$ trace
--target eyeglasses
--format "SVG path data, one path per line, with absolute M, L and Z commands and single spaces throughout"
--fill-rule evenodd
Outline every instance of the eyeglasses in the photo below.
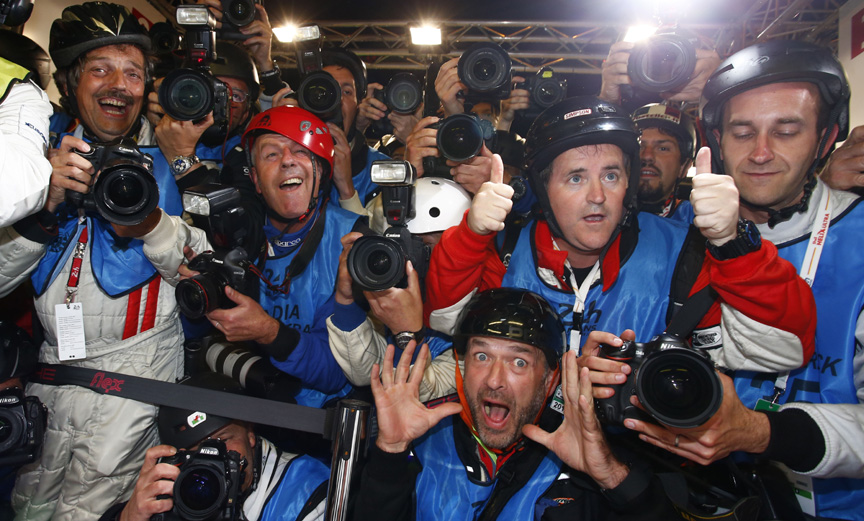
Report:
M 249 97 L 249 94 L 241 90 L 235 89 L 231 89 L 231 98 L 232 102 L 239 104 L 245 103 Z

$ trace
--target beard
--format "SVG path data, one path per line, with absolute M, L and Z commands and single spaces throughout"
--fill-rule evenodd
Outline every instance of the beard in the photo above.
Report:
M 639 201 L 645 203 L 658 203 L 664 201 L 667 197 L 668 194 L 664 193 L 660 184 L 655 185 L 646 181 L 640 182 L 637 196 Z
M 466 396 L 473 422 L 479 438 L 486 447 L 490 449 L 503 450 L 515 443 L 522 435 L 522 427 L 535 421 L 546 400 L 545 386 L 539 386 L 528 405 L 516 409 L 512 401 L 502 396 L 496 396 L 496 393 L 488 393 L 483 396 L 471 397 Z M 494 430 L 487 427 L 482 421 L 484 414 L 484 401 L 487 397 L 507 404 L 510 409 L 508 422 L 504 430 Z

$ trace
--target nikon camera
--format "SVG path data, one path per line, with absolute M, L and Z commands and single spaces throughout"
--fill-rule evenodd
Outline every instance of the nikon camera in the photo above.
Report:
M 704 424 L 719 409 L 723 395 L 721 382 L 709 357 L 701 351 L 692 349 L 680 338 L 669 335 L 662 335 L 646 343 L 627 341 L 620 348 L 601 344 L 598 356 L 628 364 L 633 368 L 625 384 L 609 386 L 616 391 L 611 398 L 595 400 L 597 416 L 602 421 L 613 424 L 621 424 L 627 418 L 632 418 L 651 421 L 651 418 L 669 426 L 681 428 L 692 428 Z M 636 395 L 650 417 L 629 402 L 632 395 Z
M 202 442 L 198 450 L 178 450 L 175 455 L 160 459 L 158 463 L 166 463 L 179 467 L 180 473 L 174 483 L 173 492 L 174 507 L 170 512 L 162 513 L 151 516 L 151 521 L 183 520 L 233 521 L 241 518 L 242 505 L 238 501 L 247 463 L 238 452 L 227 450 L 225 442 L 217 439 L 209 439 Z M 158 499 L 168 499 L 166 495 Z
M 153 168 L 152 156 L 140 151 L 133 140 L 122 137 L 106 143 L 90 143 L 90 152 L 75 151 L 78 155 L 90 161 L 95 171 L 100 172 L 90 191 L 86 194 L 70 190 L 66 190 L 66 200 L 71 206 L 89 211 L 97 211 L 106 221 L 127 226 L 139 224 L 157 207 L 159 196 L 158 185 L 152 174 Z
M 0 466 L 12 466 L 34 461 L 39 457 L 44 439 L 47 422 L 47 408 L 36 396 L 25 396 L 22 390 L 17 388 L 8 388 L 0 392 Z
M 368 291 L 378 291 L 394 287 L 407 287 L 407 277 L 405 271 L 406 261 L 409 259 L 420 277 L 425 276 L 432 249 L 418 237 L 413 235 L 408 231 L 407 224 L 415 215 L 415 189 L 416 171 L 408 161 L 373 161 L 371 168 L 372 181 L 382 187 L 381 197 L 384 214 L 390 227 L 385 232 L 383 236 L 365 236 L 357 239 L 349 253 L 347 264 L 349 272 L 354 282 L 360 289 Z

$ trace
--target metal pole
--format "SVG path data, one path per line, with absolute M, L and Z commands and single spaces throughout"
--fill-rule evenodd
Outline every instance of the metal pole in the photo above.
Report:
M 347 517 L 348 498 L 351 486 L 351 482 L 361 450 L 367 436 L 367 421 L 371 405 L 361 400 L 343 400 L 338 403 L 336 423 L 334 427 L 333 446 L 333 452 L 325 518 L 328 521 L 345 521 Z

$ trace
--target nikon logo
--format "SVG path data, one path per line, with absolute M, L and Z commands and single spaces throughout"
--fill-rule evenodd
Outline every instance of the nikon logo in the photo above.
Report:
M 662 350 L 673 349 L 679 347 L 675 344 L 667 343 L 661 343 L 659 350 L 660 348 L 661 352 Z
M 11 396 L 8 396 L 0 398 L 0 405 L 14 405 L 18 403 L 19 401 L 17 397 Z
M 219 456 L 219 450 L 215 448 L 211 447 L 202 447 L 199 451 L 200 455 L 215 456 Z

